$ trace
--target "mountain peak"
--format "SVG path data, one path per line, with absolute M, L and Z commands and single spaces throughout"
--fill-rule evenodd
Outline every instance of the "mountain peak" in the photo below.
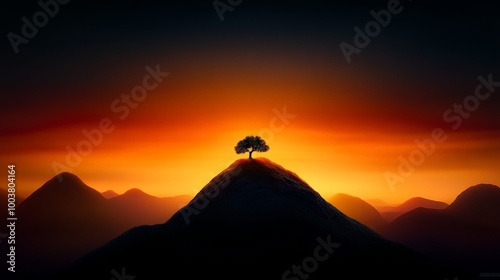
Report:
M 112 190 L 108 190 L 106 191 L 101 193 L 101 195 L 107 199 L 109 199 L 113 198 L 117 196 L 118 196 L 120 195 Z
M 470 187 L 463 192 L 463 193 L 482 192 L 496 192 L 500 190 L 500 189 L 498 186 L 491 184 L 481 183 L 483 184 L 478 184 Z
M 77 202 L 89 201 L 100 202 L 106 199 L 98 192 L 84 183 L 78 176 L 68 172 L 63 172 L 53 177 L 34 192 L 22 203 L 25 209 L 29 204 L 33 207 L 42 207 L 41 205 L 54 203 L 59 204 L 63 203 L 66 204 L 71 204 Z
M 39 189 L 34 192 L 34 194 L 38 192 L 68 192 L 69 190 L 76 191 L 83 191 L 92 189 L 84 183 L 79 177 L 74 174 L 67 172 L 63 172 L 53 177 L 39 188 Z
M 60 183 L 68 184 L 69 183 L 84 184 L 82 180 L 79 177 L 72 173 L 66 172 L 62 172 L 52 178 L 49 182 L 52 181 L 56 180 Z
M 122 195 L 122 196 L 143 197 L 149 197 L 152 196 L 146 193 L 140 189 L 138 188 L 132 188 L 128 190 Z
M 276 170 L 283 170 L 288 171 L 280 165 L 264 157 L 258 157 L 260 158 L 244 159 L 239 159 L 229 166 L 229 168 L 241 167 L 256 170 L 259 168 L 264 168 Z
M 207 211 L 202 211 L 202 215 L 219 215 L 220 209 L 230 209 L 231 215 L 223 215 L 220 217 L 229 217 L 234 218 L 239 214 L 245 216 L 251 220 L 258 217 L 270 220 L 277 217 L 272 217 L 272 214 L 283 215 L 282 210 L 286 208 L 285 206 L 280 208 L 280 204 L 286 201 L 301 201 L 299 202 L 309 201 L 309 205 L 314 205 L 318 208 L 320 212 L 328 212 L 324 203 L 319 203 L 323 198 L 312 188 L 296 174 L 265 158 L 255 158 L 253 159 L 240 159 L 236 161 L 216 176 L 204 187 L 200 191 L 191 201 L 190 205 L 196 208 L 200 204 L 208 204 Z M 246 209 L 252 209 L 252 214 Z M 341 213 L 335 209 L 334 213 Z
M 133 188 L 129 190 L 124 193 L 124 194 L 135 195 L 143 195 L 147 194 L 140 189 L 137 188 Z
M 432 209 L 443 209 L 445 208 L 449 205 L 445 203 L 440 201 L 432 200 L 421 197 L 413 197 L 407 200 L 399 206 L 396 208 L 401 212 L 408 212 L 412 210 L 420 207 Z
M 500 199 L 500 189 L 498 186 L 491 184 L 479 184 L 468 188 L 461 193 L 457 197 L 450 205 L 447 209 L 450 211 L 465 211 L 488 210 L 496 209 L 500 208 L 497 203 Z
M 213 179 L 211 182 L 215 180 L 224 181 L 223 177 L 250 178 L 257 180 L 266 177 L 280 180 L 291 186 L 309 190 L 315 192 L 310 186 L 295 173 L 286 169 L 280 165 L 266 158 L 260 157 L 261 158 L 245 159 L 241 159 L 237 160 Z M 276 186 L 276 184 L 265 184 L 268 186 Z M 210 183 L 206 186 L 209 187 Z

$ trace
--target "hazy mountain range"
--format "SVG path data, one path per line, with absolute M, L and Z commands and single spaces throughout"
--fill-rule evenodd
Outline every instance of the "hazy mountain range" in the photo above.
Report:
M 463 192 L 447 207 L 443 209 L 436 209 L 418 208 L 396 218 L 389 226 L 384 236 L 390 239 L 406 245 L 464 272 L 470 277 L 478 276 L 478 272 L 500 272 L 500 187 L 492 185 L 482 184 L 468 188 Z
M 18 205 L 17 252 L 18 276 L 28 279 L 32 276 L 67 279 L 110 279 L 117 276 L 110 272 L 126 268 L 127 273 L 144 279 L 154 279 L 157 274 L 182 275 L 182 279 L 201 278 L 234 278 L 233 270 L 260 279 L 312 279 L 358 279 L 362 277 L 382 277 L 386 279 L 452 279 L 456 276 L 475 278 L 481 273 L 500 271 L 500 190 L 497 186 L 484 184 L 471 187 L 460 194 L 450 205 L 422 198 L 413 198 L 397 207 L 377 209 L 362 199 L 345 194 L 338 194 L 326 200 L 295 174 L 266 159 L 239 160 L 218 175 L 193 198 L 189 196 L 159 198 L 149 195 L 138 189 L 132 189 L 120 195 L 112 191 L 100 193 L 85 184 L 75 174 L 61 173 L 62 182 L 54 177 Z M 326 260 L 318 260 L 316 250 L 321 250 Z M 8 244 L 2 242 L 0 249 L 5 252 Z M 0 189 L 0 195 L 6 197 L 6 190 Z M 0 260 L 5 263 L 5 253 Z
M 360 198 L 355 197 L 345 194 L 337 194 L 327 200 L 339 210 L 374 230 L 379 233 L 387 228 L 388 223 L 374 207 Z
M 415 197 L 407 200 L 400 205 L 394 207 L 390 206 L 374 206 L 380 213 L 385 220 L 389 221 L 389 222 L 406 213 L 420 207 L 424 208 L 433 209 L 443 209 L 449 206 L 447 205 L 449 204 L 439 201 L 432 200 L 420 197 Z
M 26 272 L 51 271 L 56 271 L 68 265 L 91 250 L 103 245 L 108 241 L 129 229 L 138 225 L 164 223 L 179 209 L 190 201 L 191 196 L 181 196 L 169 198 L 159 198 L 148 195 L 139 190 L 134 189 L 108 200 L 95 190 L 84 183 L 75 175 L 68 173 L 61 173 L 61 182 L 56 175 L 28 197 L 17 208 L 17 215 L 18 219 L 16 232 L 17 238 L 18 270 Z

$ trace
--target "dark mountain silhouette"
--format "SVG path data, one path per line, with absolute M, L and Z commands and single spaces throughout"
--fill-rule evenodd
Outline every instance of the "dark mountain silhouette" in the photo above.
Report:
M 119 194 L 111 190 L 107 190 L 109 191 L 102 192 L 101 194 L 104 198 L 109 199 L 113 198 L 119 195 Z
M 55 270 L 68 264 L 91 249 L 101 245 L 111 238 L 123 232 L 123 225 L 115 226 L 112 212 L 107 204 L 107 200 L 98 192 L 86 185 L 75 175 L 68 173 L 60 173 L 61 182 L 56 176 L 44 184 L 21 203 L 18 210 L 19 217 L 17 233 L 18 237 L 19 271 L 25 272 Z
M 299 279 L 294 265 L 307 266 L 307 279 L 360 279 L 364 277 L 391 279 L 442 279 L 446 277 L 442 270 L 418 254 L 400 245 L 386 240 L 367 227 L 348 217 L 327 202 L 315 191 L 295 174 L 266 159 L 246 159 L 237 161 L 210 181 L 187 206 L 183 208 L 164 224 L 151 226 L 143 226 L 132 229 L 102 247 L 87 255 L 61 277 L 75 279 L 111 279 L 113 271 L 135 276 L 142 279 L 157 279 L 163 276 L 176 279 Z
M 463 218 L 465 220 L 500 230 L 500 188 L 497 186 L 489 184 L 480 184 L 467 189 L 459 195 L 450 206 L 446 208 L 446 212 L 452 215 Z
M 425 254 L 455 267 L 472 276 L 477 276 L 479 272 L 498 271 L 500 262 L 500 217 L 500 188 L 493 185 L 478 185 L 469 188 L 460 194 L 453 203 L 445 209 L 432 209 L 418 208 L 399 217 L 392 222 L 384 236 L 392 240 L 399 242 Z
M 189 197 L 166 198 L 162 199 L 150 196 L 138 190 L 133 190 L 109 200 L 105 198 L 98 192 L 84 183 L 75 175 L 68 173 L 62 173 L 48 181 L 20 204 L 18 208 L 19 218 L 17 232 L 18 237 L 19 275 L 26 273 L 25 277 L 47 273 L 52 273 L 65 267 L 95 248 L 103 245 L 111 239 L 136 226 L 154 222 L 162 223 L 169 219 L 179 208 L 181 203 L 187 204 Z M 171 205 L 159 205 L 163 204 L 173 203 Z
M 367 226 L 373 230 L 379 232 L 384 229 L 387 225 L 387 223 L 380 214 L 373 206 L 361 199 L 356 197 L 345 194 L 340 194 L 340 193 L 331 197 L 328 201 L 339 210 L 348 216 L 354 219 Z
M 109 202 L 112 207 L 122 215 L 126 216 L 128 221 L 132 224 L 136 225 L 157 224 L 166 222 L 171 216 L 190 201 L 193 197 L 187 195 L 164 198 L 160 198 L 147 194 L 139 189 L 131 189 L 123 194 L 110 199 Z
M 449 204 L 439 201 L 432 200 L 420 197 L 415 197 L 409 199 L 400 205 L 395 207 L 391 207 L 387 206 L 383 207 L 378 207 L 378 209 L 383 218 L 389 222 L 406 213 L 420 207 L 424 208 L 433 209 L 445 209 Z

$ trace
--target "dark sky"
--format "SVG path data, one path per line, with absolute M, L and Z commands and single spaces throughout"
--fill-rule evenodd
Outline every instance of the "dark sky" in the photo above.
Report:
M 20 33 L 22 16 L 30 17 L 40 9 L 36 1 L 11 1 L 3 4 L 2 31 L 4 38 L 2 45 L 2 54 L 6 63 L 2 63 L 6 70 L 2 82 L 13 87 L 45 84 L 74 87 L 76 83 L 110 83 L 109 71 L 122 67 L 122 63 L 132 70 L 135 63 L 140 64 L 157 58 L 174 59 L 178 54 L 207 49 L 227 50 L 229 55 L 234 48 L 254 48 L 272 45 L 284 49 L 299 49 L 306 53 L 320 55 L 331 64 L 343 63 L 342 53 L 338 50 L 341 41 L 352 43 L 355 25 L 362 27 L 373 18 L 368 11 L 385 9 L 389 1 L 244 1 L 231 12 L 226 12 L 224 22 L 220 21 L 211 1 L 116 1 L 73 1 L 61 6 L 59 10 L 27 45 L 21 45 L 19 54 L 15 55 L 6 36 L 8 32 Z M 496 71 L 499 60 L 499 27 L 498 12 L 500 4 L 493 1 L 458 1 L 452 4 L 438 4 L 434 1 L 402 1 L 403 12 L 393 16 L 390 22 L 362 53 L 353 57 L 353 64 L 345 66 L 345 70 L 355 75 L 357 71 L 374 71 L 383 79 L 393 81 L 397 75 L 397 82 L 408 84 L 443 84 L 463 81 L 472 76 Z
M 174 3 L 166 1 L 73 1 L 59 7 L 58 13 L 27 43 L 19 45 L 19 53 L 15 54 L 7 36 L 10 31 L 20 35 L 23 24 L 21 17 L 31 18 L 40 8 L 36 1 L 11 1 L 3 4 L 2 45 L 2 111 L 18 110 L 34 111 L 42 105 L 51 106 L 57 105 L 74 106 L 76 100 L 85 103 L 101 104 L 109 91 L 96 89 L 129 88 L 123 81 L 141 74 L 145 65 L 161 62 L 174 72 L 179 72 L 189 58 L 214 68 L 224 61 L 255 54 L 283 55 L 282 60 L 297 61 L 313 61 L 321 65 L 326 76 L 331 68 L 352 80 L 353 84 L 375 85 L 391 85 L 395 90 L 383 90 L 364 91 L 360 97 L 378 100 L 385 99 L 396 104 L 412 103 L 430 110 L 437 104 L 439 111 L 449 104 L 468 95 L 477 82 L 476 76 L 498 73 L 500 41 L 498 12 L 500 3 L 488 1 L 461 1 L 451 4 L 438 4 L 434 1 L 400 1 L 401 12 L 392 16 L 390 21 L 360 54 L 352 54 L 352 63 L 348 64 L 339 47 L 340 42 L 353 43 L 355 25 L 364 29 L 366 23 L 373 19 L 369 11 L 387 9 L 388 1 L 243 1 L 230 12 L 224 13 L 224 22 L 220 21 L 211 1 L 193 1 Z

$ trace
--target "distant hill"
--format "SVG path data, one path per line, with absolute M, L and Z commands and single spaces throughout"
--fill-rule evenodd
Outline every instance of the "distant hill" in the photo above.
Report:
M 361 199 L 356 197 L 345 194 L 337 194 L 333 196 L 327 201 L 330 203 L 343 213 L 367 226 L 377 232 L 382 231 L 388 224 L 376 209 L 368 203 Z
M 19 217 L 18 237 L 19 271 L 32 271 L 44 269 L 48 270 L 66 265 L 92 248 L 102 245 L 112 237 L 120 234 L 126 229 L 123 223 L 116 219 L 108 205 L 106 199 L 98 192 L 88 186 L 72 173 L 60 173 L 61 182 L 56 176 L 44 184 L 21 203 L 18 209 Z
M 113 198 L 119 195 L 119 194 L 111 190 L 107 190 L 109 191 L 102 192 L 101 194 L 104 198 L 108 199 Z
M 448 274 L 426 258 L 402 246 L 384 239 L 367 227 L 345 215 L 326 201 L 305 182 L 295 174 L 268 160 L 260 158 L 239 160 L 211 180 L 190 203 L 179 211 L 167 223 L 151 226 L 143 226 L 132 229 L 86 256 L 67 272 L 66 276 L 77 277 L 71 279 L 110 279 L 110 270 L 125 267 L 127 272 L 143 279 L 154 279 L 160 275 L 181 275 L 183 279 L 232 279 L 240 277 L 247 279 L 300 279 L 297 273 L 303 273 L 302 279 L 359 279 L 365 278 L 401 279 L 403 274 L 405 279 L 444 279 Z M 304 270 L 297 272 L 297 265 L 304 266 Z
M 167 220 L 182 206 L 189 202 L 190 196 L 185 196 L 170 198 L 157 198 L 136 190 L 132 190 L 122 195 L 108 200 L 95 190 L 87 185 L 78 177 L 70 173 L 60 173 L 61 182 L 56 175 L 19 204 L 18 211 L 19 218 L 17 232 L 18 236 L 19 270 L 30 274 L 36 274 L 56 271 L 68 265 L 91 250 L 103 245 L 108 241 L 133 227 L 145 224 L 163 223 Z
M 392 240 L 402 243 L 430 256 L 472 275 L 481 271 L 498 271 L 500 262 L 500 206 L 500 188 L 495 185 L 482 185 L 472 186 L 460 194 L 451 205 L 444 209 L 435 209 L 417 208 L 395 219 L 389 226 L 387 233 L 383 235 Z
M 432 200 L 420 197 L 415 197 L 409 199 L 400 205 L 395 207 L 391 207 L 387 206 L 383 207 L 378 207 L 379 212 L 385 220 L 389 222 L 406 213 L 420 207 L 430 209 L 445 209 L 449 205 L 443 202 Z
M 157 224 L 166 222 L 172 215 L 187 204 L 192 198 L 192 196 L 185 195 L 165 198 L 160 198 L 147 194 L 139 189 L 131 189 L 123 194 L 110 199 L 109 202 L 112 207 L 121 215 L 126 216 L 131 223 L 136 225 Z
M 467 221 L 498 229 L 500 231 L 500 188 L 497 186 L 489 184 L 481 184 L 468 188 L 459 195 L 450 206 L 446 208 L 446 212 L 457 217 L 460 217 Z

